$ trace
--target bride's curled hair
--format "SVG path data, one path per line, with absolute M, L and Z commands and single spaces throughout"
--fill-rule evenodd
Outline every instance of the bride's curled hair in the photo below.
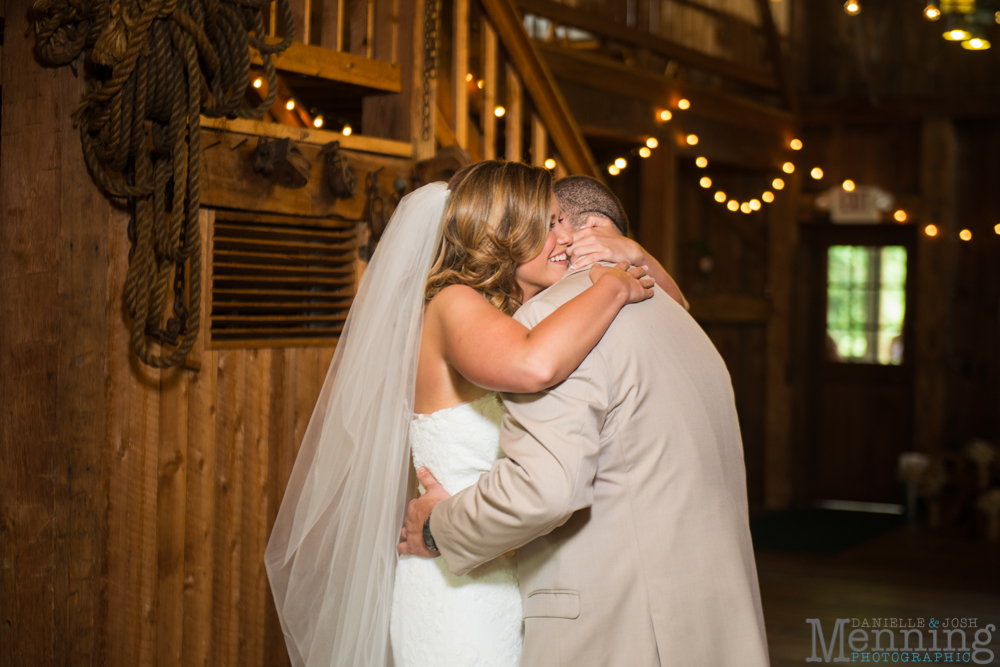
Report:
M 547 237 L 553 186 L 551 174 L 547 170 L 517 162 L 490 160 L 473 164 L 456 173 L 449 182 L 450 197 L 446 207 L 442 241 L 427 280 L 425 294 L 428 301 L 448 285 L 460 284 L 475 288 L 493 305 L 509 316 L 521 305 L 523 294 L 516 280 L 516 267 L 536 256 L 543 248 Z

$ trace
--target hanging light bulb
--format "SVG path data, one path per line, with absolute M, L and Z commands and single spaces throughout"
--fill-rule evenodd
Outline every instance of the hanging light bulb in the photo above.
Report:
M 708 166 L 708 162 L 707 158 L 703 157 L 698 157 L 695 161 L 696 166 L 700 168 L 705 168 Z
M 795 165 L 790 162 L 785 162 L 782 167 L 783 172 L 787 174 L 792 174 L 795 170 Z
M 968 229 L 963 229 L 959 234 L 960 239 L 964 241 L 970 241 L 972 238 L 972 232 Z
M 711 187 L 712 183 L 711 179 L 707 176 L 700 179 L 699 183 L 701 187 L 706 189 Z
M 551 170 L 555 168 L 556 166 L 556 162 L 553 158 L 549 158 L 545 160 L 544 165 L 546 169 Z
M 682 110 L 686 110 L 690 108 L 691 105 L 688 99 L 680 99 L 678 102 L 678 108 Z
M 471 82 L 472 81 L 474 77 L 472 73 L 467 73 L 466 77 L 466 81 L 469 82 Z
M 762 205 L 760 201 L 756 199 L 753 199 L 748 203 L 750 208 L 755 211 L 759 210 L 761 209 Z
M 647 147 L 644 146 L 639 149 L 639 153 L 640 157 L 644 158 L 648 158 L 651 154 L 651 150 Z
M 924 16 L 929 20 L 934 21 L 938 20 L 941 16 L 941 12 L 939 8 L 933 4 L 928 4 L 924 10 Z
M 620 169 L 624 169 L 627 165 L 627 161 L 623 158 L 617 158 L 614 162 L 615 166 Z
M 994 230 L 996 234 L 1000 235 L 1000 224 L 999 222 L 996 226 L 995 224 Z
M 670 121 L 672 118 L 672 112 L 668 110 L 661 110 L 659 113 L 659 119 L 664 122 Z
M 967 30 L 960 28 L 954 28 L 943 33 L 944 39 L 948 41 L 962 41 L 970 39 L 971 35 Z
M 962 42 L 962 47 L 967 50 L 976 51 L 986 50 L 991 47 L 991 43 L 986 39 L 979 37 L 973 37 Z
M 653 137 L 649 137 L 646 142 L 646 146 L 651 149 L 657 148 L 658 146 L 658 140 Z
M 500 117 L 504 116 L 505 112 L 505 108 L 502 106 L 498 106 L 494 109 L 494 113 L 496 117 Z
M 774 201 L 775 197 L 773 193 L 769 191 L 762 192 L 761 199 L 766 203 L 771 203 Z
M 313 125 L 317 128 L 321 128 L 323 124 L 323 120 L 322 116 L 316 116 L 313 121 Z
M 716 201 L 721 203 L 726 201 L 726 193 L 722 191 L 717 191 L 714 196 L 714 198 Z M 1000 224 L 997 225 L 998 233 L 1000 235 Z
M 608 166 L 608 172 L 613 176 L 619 175 L 620 171 L 620 170 L 616 165 L 612 164 Z
M 822 179 L 824 174 L 823 170 L 819 167 L 815 167 L 811 170 L 810 174 L 813 179 L 818 180 Z
M 253 81 L 253 87 L 256 89 L 260 89 L 263 84 L 263 79 L 259 77 Z
M 907 214 L 904 210 L 900 209 L 895 212 L 893 216 L 896 221 L 901 223 L 907 221 Z
M 352 128 L 349 124 L 344 126 L 342 130 L 342 134 L 345 136 L 350 136 L 353 132 Z
M 934 224 L 930 224 L 925 227 L 924 231 L 927 236 L 932 237 L 936 236 L 938 233 L 938 229 Z
M 483 89 L 484 85 L 484 81 L 481 79 L 477 81 L 477 88 L 482 89 Z
M 687 144 L 693 146 L 698 144 L 699 140 L 698 136 L 694 134 L 689 134 L 686 138 Z
M 783 179 L 779 178 L 775 178 L 772 182 L 772 187 L 776 190 L 782 190 L 785 186 Z
M 799 139 L 795 138 L 790 141 L 789 145 L 792 150 L 798 151 L 802 149 L 804 143 Z
M 736 200 L 730 200 L 727 204 L 727 208 L 731 211 L 735 211 L 739 210 L 740 205 L 739 204 Z
M 746 214 L 747 214 L 751 213 L 753 209 L 752 208 L 750 204 L 745 202 L 740 205 L 740 211 Z
M 844 10 L 848 15 L 853 16 L 859 14 L 861 10 L 861 6 L 859 0 L 847 0 L 844 4 Z
M 843 182 L 842 186 L 845 191 L 849 192 L 853 192 L 856 188 L 856 184 L 852 180 L 848 179 Z
M 286 109 L 290 111 L 295 109 L 295 101 L 291 99 L 286 103 Z

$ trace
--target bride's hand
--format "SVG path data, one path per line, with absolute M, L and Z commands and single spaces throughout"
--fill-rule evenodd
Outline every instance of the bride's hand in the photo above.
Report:
M 636 241 L 620 235 L 606 218 L 595 216 L 589 216 L 583 228 L 573 234 L 573 243 L 567 249 L 571 262 L 571 269 L 582 268 L 599 261 L 624 262 L 634 265 L 643 264 L 644 250 Z
M 648 276 L 646 267 L 629 267 L 629 263 L 623 261 L 612 267 L 599 264 L 593 264 L 589 274 L 593 284 L 602 279 L 609 280 L 618 280 L 625 290 L 626 304 L 641 302 L 653 296 L 653 288 L 656 282 Z

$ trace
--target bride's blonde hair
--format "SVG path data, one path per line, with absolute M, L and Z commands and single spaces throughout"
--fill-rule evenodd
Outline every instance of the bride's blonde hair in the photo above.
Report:
M 450 196 L 446 207 L 442 241 L 426 283 L 425 296 L 428 301 L 448 285 L 460 284 L 475 288 L 493 305 L 509 316 L 521 305 L 523 294 L 515 275 L 517 267 L 536 256 L 543 248 L 547 237 L 553 186 L 551 174 L 547 170 L 515 162 L 490 160 L 473 164 L 456 173 L 449 183 Z

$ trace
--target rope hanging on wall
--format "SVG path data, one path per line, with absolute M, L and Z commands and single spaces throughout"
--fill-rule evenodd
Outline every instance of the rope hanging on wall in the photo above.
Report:
M 200 114 L 260 119 L 274 103 L 278 88 L 271 55 L 285 50 L 291 42 L 294 29 L 289 0 L 278 0 L 287 34 L 282 42 L 267 45 L 261 12 L 272 0 L 34 0 L 31 12 L 38 54 L 47 64 L 74 66 L 83 52 L 87 88 L 73 117 L 80 128 L 85 162 L 96 181 L 111 195 L 127 198 L 132 217 L 128 231 L 131 247 L 123 299 L 132 322 L 131 341 L 137 357 L 150 366 L 164 368 L 182 363 L 191 349 L 200 329 L 201 247 L 199 228 L 201 147 Z M 251 107 L 243 97 L 250 76 L 250 47 L 259 51 L 268 81 L 267 96 L 259 106 Z M 173 273 L 173 312 L 164 329 L 160 326 Z M 154 354 L 150 341 L 177 346 L 168 354 Z

